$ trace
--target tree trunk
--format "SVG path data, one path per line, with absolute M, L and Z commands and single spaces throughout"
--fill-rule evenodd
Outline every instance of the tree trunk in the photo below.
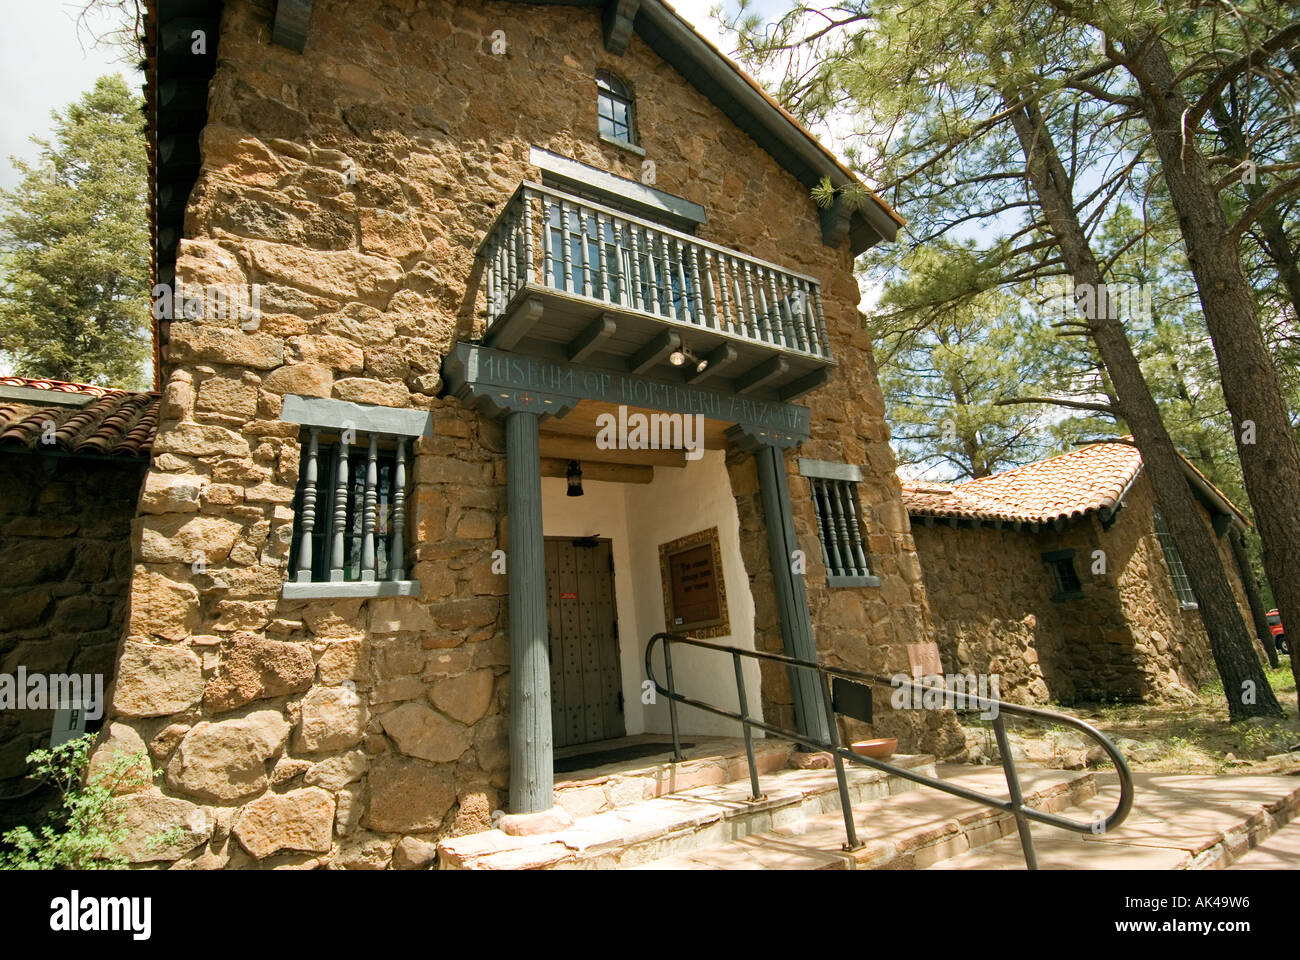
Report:
M 1297 263 L 1296 252 L 1287 234 L 1280 210 L 1275 206 L 1261 212 L 1257 221 L 1260 248 L 1273 265 L 1293 307 L 1296 317 L 1300 320 L 1300 267 Z M 1221 97 L 1212 104 L 1210 110 L 1227 154 L 1240 162 L 1247 159 L 1246 139 L 1240 121 L 1228 109 Z M 1257 182 L 1243 184 L 1248 199 L 1253 202 L 1265 194 L 1268 188 Z
M 1234 526 L 1228 532 L 1229 541 L 1251 611 L 1257 635 L 1264 648 L 1265 653 L 1271 667 L 1275 668 L 1279 666 L 1279 661 L 1276 646 L 1267 622 L 1267 615 L 1249 558 L 1241 531 Z
M 1182 118 L 1189 105 L 1175 84 L 1175 75 L 1162 39 L 1151 35 L 1141 42 L 1126 39 L 1122 43 L 1132 60 L 1126 65 L 1138 83 L 1143 115 L 1147 120 L 1197 284 L 1201 306 L 1218 360 L 1225 403 L 1231 415 L 1244 482 L 1263 547 L 1263 563 L 1284 623 L 1300 624 L 1300 456 L 1279 381 L 1258 322 L 1253 293 L 1242 270 L 1238 248 L 1229 232 L 1209 168 L 1193 137 L 1183 135 Z M 1291 657 L 1292 670 L 1300 686 L 1300 657 Z
M 1122 324 L 1107 301 L 1103 276 L 1074 208 L 1071 182 L 1036 103 L 1031 102 L 1012 113 L 1012 122 L 1026 159 L 1028 175 L 1049 228 L 1074 279 L 1077 297 L 1092 293 L 1097 310 L 1081 310 L 1117 394 L 1124 419 L 1132 430 L 1163 514 L 1182 557 L 1207 632 L 1216 666 L 1222 679 L 1231 719 L 1262 715 L 1283 715 L 1253 650 L 1253 642 L 1239 611 L 1211 534 L 1200 513 L 1183 470 L 1182 462 L 1164 425 Z M 1021 100 L 1017 90 L 1004 90 L 1003 97 L 1008 105 Z

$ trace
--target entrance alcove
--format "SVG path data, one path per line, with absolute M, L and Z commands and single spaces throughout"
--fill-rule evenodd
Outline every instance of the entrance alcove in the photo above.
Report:
M 593 751 L 602 749 L 601 741 L 647 734 L 671 735 L 667 701 L 646 691 L 645 650 L 650 637 L 667 628 L 659 546 L 691 535 L 716 529 L 727 610 L 728 631 L 711 638 L 719 643 L 754 649 L 754 603 L 740 549 L 739 520 L 722 449 L 704 449 L 699 459 L 681 459 L 678 466 L 660 466 L 622 482 L 587 478 L 601 473 L 599 460 L 578 461 L 584 466 L 581 497 L 568 497 L 565 477 L 542 477 L 542 530 L 547 541 L 548 573 L 548 583 L 548 616 L 552 657 L 564 659 L 565 622 L 600 634 L 587 640 L 588 651 L 610 642 L 610 630 L 617 648 L 619 705 L 591 702 L 601 683 L 593 677 L 575 693 L 565 689 L 565 663 L 552 662 L 552 717 L 557 750 L 569 752 L 583 741 L 582 728 L 603 731 L 586 742 Z M 734 712 L 738 707 L 733 666 L 728 657 L 705 650 L 681 648 L 674 652 L 674 673 L 678 691 Z M 584 616 L 566 612 L 566 604 L 585 604 L 572 573 L 555 570 L 556 563 L 572 565 L 576 550 L 612 560 L 612 570 L 592 570 L 593 563 L 583 557 L 583 590 L 591 591 L 591 577 L 612 577 L 612 610 L 599 603 Z M 741 735 L 740 724 L 685 705 L 678 709 L 683 737 L 735 737 Z M 760 675 L 756 661 L 743 664 L 749 710 L 761 719 Z M 598 451 L 590 437 L 592 456 L 622 456 L 622 464 L 635 460 L 637 451 Z M 604 722 L 582 723 L 582 711 L 599 711 Z M 602 669 L 598 657 L 587 657 L 586 670 L 597 673 Z M 621 731 L 611 720 L 610 706 L 620 707 Z M 577 686 L 570 655 L 568 686 Z M 542 435 L 541 449 L 545 454 L 547 435 Z M 655 666 L 662 682 L 662 663 Z

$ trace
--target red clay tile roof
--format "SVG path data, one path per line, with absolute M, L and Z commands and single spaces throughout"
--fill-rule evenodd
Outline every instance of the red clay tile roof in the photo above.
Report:
M 0 452 L 15 449 L 124 457 L 148 457 L 157 430 L 159 395 L 152 393 L 138 393 L 92 385 L 7 376 L 0 378 L 0 386 L 21 387 L 89 397 L 90 401 L 81 407 L 7 399 L 0 402 Z M 50 424 L 53 424 L 53 443 L 45 443 Z
M 913 516 L 949 517 L 1044 523 L 1060 519 L 1069 519 L 1114 506 L 1142 467 L 1141 456 L 1135 445 L 1113 442 L 1095 444 L 1061 455 L 979 479 L 956 484 L 903 482 L 904 505 Z
M 911 517 L 961 518 L 1013 522 L 1047 523 L 1071 519 L 1115 507 L 1142 468 L 1142 457 L 1137 447 L 1128 442 L 1104 442 L 975 480 L 954 484 L 917 481 L 902 482 L 903 501 Z M 1211 508 L 1229 514 L 1248 527 L 1249 519 L 1184 456 L 1183 471 Z

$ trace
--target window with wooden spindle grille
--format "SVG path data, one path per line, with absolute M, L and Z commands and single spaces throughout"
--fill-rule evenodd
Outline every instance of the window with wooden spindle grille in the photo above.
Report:
M 406 542 L 411 448 L 413 435 L 358 429 L 350 414 L 365 423 L 365 416 L 327 406 L 331 401 L 295 398 L 296 406 L 316 404 L 305 411 L 321 421 L 344 420 L 347 425 L 303 425 L 301 465 L 295 501 L 294 537 L 289 559 L 289 579 L 284 596 L 371 596 L 418 592 L 418 584 L 409 579 Z M 376 414 L 382 422 L 403 416 L 408 411 L 387 411 Z
M 835 587 L 878 586 L 881 580 L 870 573 L 866 539 L 863 529 L 863 513 L 857 491 L 861 476 L 859 468 L 852 465 L 800 459 L 800 473 L 809 480 L 828 586 Z

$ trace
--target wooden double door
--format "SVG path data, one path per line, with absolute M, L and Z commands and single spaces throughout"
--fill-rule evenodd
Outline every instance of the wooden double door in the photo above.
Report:
M 625 736 L 625 729 L 613 575 L 611 542 L 603 539 L 546 538 L 545 544 L 553 739 L 556 748 Z

